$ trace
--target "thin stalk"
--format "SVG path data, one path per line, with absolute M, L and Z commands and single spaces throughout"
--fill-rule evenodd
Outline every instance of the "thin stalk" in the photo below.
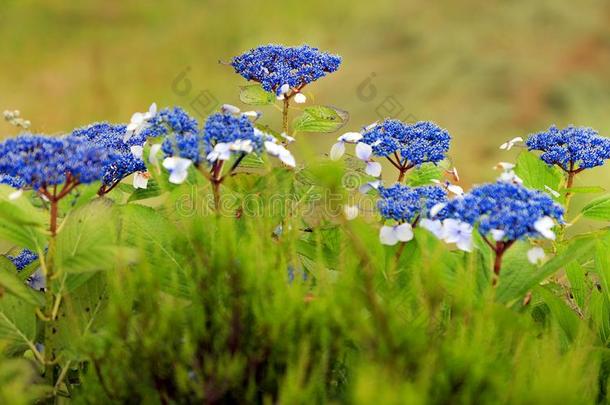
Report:
M 283 101 L 282 118 L 282 129 L 285 134 L 288 134 L 288 121 L 289 105 L 290 99 L 286 96 Z
M 45 376 L 48 385 L 55 386 L 55 378 L 54 373 L 56 360 L 55 353 L 55 336 L 57 332 L 54 316 L 55 301 L 55 297 L 53 293 L 52 283 L 55 277 L 54 260 L 56 242 L 58 209 L 58 201 L 55 191 L 50 200 L 50 223 L 49 230 L 51 234 L 46 257 L 46 272 L 45 277 L 46 281 L 45 296 L 45 313 L 47 318 L 45 322 L 44 335 Z

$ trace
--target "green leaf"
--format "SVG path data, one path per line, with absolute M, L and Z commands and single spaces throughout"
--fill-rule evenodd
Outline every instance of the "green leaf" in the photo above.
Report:
M 550 290 L 541 286 L 535 289 L 535 292 L 541 296 L 544 302 L 548 307 L 554 319 L 565 333 L 568 339 L 572 341 L 577 335 L 580 323 L 580 320 L 577 314 L 568 306 L 566 304 L 564 300 L 559 298 Z
M 586 300 L 586 297 L 588 293 L 586 283 L 585 271 L 579 263 L 574 260 L 567 265 L 565 269 L 566 275 L 570 284 L 571 290 L 572 295 L 579 308 L 584 309 Z
M 584 206 L 581 212 L 583 216 L 592 219 L 605 221 L 610 219 L 610 195 L 606 195 L 593 200 Z
M 253 84 L 251 85 L 241 86 L 240 94 L 239 98 L 243 103 L 251 105 L 266 105 L 273 104 L 276 98 L 273 93 L 265 91 L 260 84 Z
M 0 239 L 11 242 L 20 247 L 27 248 L 36 251 L 46 244 L 44 232 L 46 217 L 41 210 L 31 205 L 27 198 L 22 197 L 15 201 L 0 200 Z M 3 186 L 0 190 L 0 199 L 8 192 Z
M 33 341 L 36 335 L 36 320 L 34 306 L 19 298 L 12 295 L 0 296 L 0 339 L 9 342 L 9 351 L 23 351 L 29 348 L 30 350 L 35 351 L 35 346 Z
M 30 304 L 36 306 L 44 306 L 44 298 L 40 293 L 33 290 L 17 277 L 16 268 L 10 260 L 4 256 L 0 256 L 0 288 Z
M 60 272 L 77 273 L 105 270 L 117 266 L 117 260 L 122 261 L 129 259 L 124 251 L 116 247 L 115 229 L 113 225 L 112 208 L 107 200 L 99 199 L 71 213 L 61 225 L 57 238 L 56 253 L 55 258 L 57 267 Z
M 349 118 L 349 114 L 346 112 L 332 107 L 320 106 L 313 106 L 305 108 L 302 114 L 294 120 L 293 127 L 295 131 L 306 132 L 322 132 L 327 133 L 336 131 L 345 125 Z
M 585 238 L 575 238 L 569 245 L 564 247 L 558 254 L 547 262 L 542 267 L 535 269 L 524 269 L 524 271 L 515 271 L 505 274 L 501 274 L 497 292 L 497 299 L 501 302 L 506 303 L 520 299 L 530 290 L 536 286 L 542 281 L 565 266 L 570 262 L 574 260 L 578 260 L 586 254 L 589 254 L 595 245 L 595 238 L 600 236 L 596 234 L 592 234 Z
M 554 166 L 549 166 L 533 153 L 523 151 L 519 156 L 516 163 L 515 172 L 523 181 L 524 186 L 540 190 L 548 193 L 545 187 L 546 186 L 556 191 L 558 191 L 563 180 L 563 175 L 560 169 Z
M 440 179 L 442 175 L 443 169 L 436 165 L 432 163 L 426 163 L 410 172 L 407 181 L 407 185 L 414 187 L 426 185 L 431 184 L 434 179 Z

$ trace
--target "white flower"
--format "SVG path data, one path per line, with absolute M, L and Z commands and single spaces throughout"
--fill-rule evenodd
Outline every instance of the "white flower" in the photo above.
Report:
M 366 131 L 368 131 L 372 129 L 378 125 L 378 121 L 376 121 L 368 125 L 363 129 Z
M 295 142 L 295 138 L 286 134 L 286 133 L 283 132 L 279 135 L 289 144 Z
M 503 230 L 497 229 L 493 229 L 490 231 L 494 241 L 501 241 L 504 236 L 505 236 L 505 231 Z
M 271 141 L 265 141 L 264 144 L 267 153 L 274 157 L 278 157 L 282 162 L 288 166 L 292 167 L 296 167 L 296 162 L 294 157 L 288 149 L 283 146 Z
M 403 224 L 394 226 L 382 226 L 379 234 L 381 243 L 385 245 L 394 245 L 400 241 L 403 242 L 407 242 L 413 239 L 413 233 L 411 225 L 408 222 Z
M 130 147 L 130 150 L 133 156 L 138 159 L 141 159 L 143 155 L 143 145 L 135 145 Z
M 498 181 L 507 183 L 522 184 L 523 182 L 521 178 L 517 176 L 515 172 L 512 170 L 507 170 L 509 171 L 505 171 L 498 177 Z
M 453 184 L 448 184 L 446 187 L 448 191 L 458 196 L 462 196 L 464 193 L 463 188 L 457 185 Z
M 151 175 L 147 172 L 136 172 L 133 179 L 133 184 L 134 188 L 139 189 L 139 188 L 144 189 L 146 189 L 150 176 Z
M 534 247 L 529 250 L 528 249 L 527 255 L 528 261 L 533 264 L 537 264 L 541 262 L 545 259 L 545 253 L 543 248 L 539 247 Z
M 150 149 L 149 156 L 149 163 L 155 166 L 158 166 L 158 163 L 157 156 L 162 147 L 162 144 L 153 144 Z
M 17 200 L 18 199 L 22 196 L 24 191 L 23 189 L 20 189 L 13 192 L 8 195 L 8 200 L 13 201 Z
M 177 157 L 169 157 L 164 159 L 163 163 L 163 167 L 170 171 L 169 181 L 175 184 L 179 184 L 183 183 L 186 179 L 188 175 L 188 169 L 191 165 L 192 161 L 188 159 Z
M 369 192 L 371 190 L 377 190 L 381 184 L 381 180 L 376 180 L 374 181 L 368 182 L 360 186 L 359 191 L 360 193 L 365 194 Z
M 551 240 L 555 240 L 555 234 L 552 230 L 555 224 L 552 218 L 548 216 L 545 216 L 540 218 L 534 223 L 534 227 L 536 231 L 546 238 Z
M 431 218 L 432 217 L 435 217 L 442 209 L 446 207 L 447 204 L 445 203 L 438 203 L 431 207 L 429 214 Z
M 226 143 L 217 143 L 214 147 L 212 151 L 206 156 L 206 159 L 211 162 L 215 162 L 219 160 L 225 161 L 230 159 L 231 155 L 231 148 L 232 144 Z
M 333 145 L 330 152 L 330 156 L 331 160 L 337 160 L 344 154 L 345 150 L 345 143 L 355 143 L 359 142 L 362 138 L 362 134 L 357 132 L 348 132 L 337 138 L 338 142 Z
M 359 207 L 356 205 L 344 205 L 343 210 L 344 214 L 347 220 L 352 220 L 356 218 L 358 216 L 359 212 Z
M 381 164 L 372 160 L 372 147 L 366 143 L 360 142 L 356 145 L 356 156 L 361 160 L 365 161 L 366 163 L 365 173 L 374 177 L 379 177 L 381 173 L 382 169 Z
M 449 183 L 450 182 L 441 182 L 440 180 L 436 179 L 432 179 L 431 182 L 439 185 L 443 187 L 448 191 L 456 195 L 457 196 L 462 196 L 464 193 L 463 188 L 457 185 Z
M 283 84 L 280 88 L 280 93 L 283 94 L 287 94 L 290 90 L 290 85 L 286 83 L 287 84 Z
M 439 239 L 442 239 L 444 234 L 442 222 L 439 220 L 431 220 L 426 218 L 422 218 L 419 222 L 420 227 L 427 230 Z
M 294 97 L 294 99 L 295 103 L 300 104 L 302 104 L 306 102 L 307 101 L 307 97 L 303 94 L 301 93 L 297 93 Z
M 257 111 L 246 111 L 241 114 L 249 118 L 254 118 L 254 120 L 257 120 L 262 114 L 261 112 Z
M 455 243 L 459 250 L 471 252 L 473 246 L 472 235 L 473 227 L 469 224 L 452 218 L 443 220 L 443 239 L 448 243 Z
M 504 143 L 500 146 L 500 149 L 504 150 L 508 150 L 507 151 L 513 148 L 515 144 L 522 142 L 523 142 L 523 138 L 521 137 L 516 137 Z
M 146 129 L 149 125 L 148 121 L 156 116 L 157 112 L 157 108 L 156 103 L 152 103 L 149 108 L 148 112 L 144 113 L 137 112 L 132 115 L 130 123 L 127 125 L 126 132 L 123 139 L 123 142 L 127 142 L 132 136 L 136 135 L 136 136 Z
M 252 146 L 252 141 L 248 139 L 244 140 L 237 140 L 230 144 L 230 150 L 248 153 L 252 153 L 254 149 L 253 144 Z
M 544 187 L 552 196 L 556 198 L 560 197 L 561 194 L 553 189 L 546 185 Z
M 237 107 L 233 105 L 229 104 L 223 104 L 221 107 L 221 111 L 224 113 L 235 114 L 239 114 L 241 110 Z
M 501 170 L 506 171 L 514 169 L 515 166 L 516 165 L 508 162 L 498 162 L 498 164 L 493 168 L 496 170 Z

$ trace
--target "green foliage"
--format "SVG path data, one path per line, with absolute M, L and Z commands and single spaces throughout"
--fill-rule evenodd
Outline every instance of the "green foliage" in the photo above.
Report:
M 293 123 L 294 130 L 298 132 L 322 132 L 327 133 L 336 131 L 345 125 L 349 118 L 348 113 L 333 107 L 323 106 L 314 106 L 312 107 L 306 107 L 301 115 L 296 118 Z
M 547 187 L 555 191 L 559 191 L 562 183 L 563 177 L 561 170 L 555 166 L 550 166 L 543 162 L 538 156 L 531 152 L 524 152 L 519 154 L 515 168 L 515 172 L 523 181 L 524 186 L 548 192 Z
M 242 102 L 246 104 L 257 106 L 269 105 L 274 103 L 276 98 L 273 94 L 264 90 L 260 84 L 251 84 L 253 85 L 242 86 L 239 97 Z

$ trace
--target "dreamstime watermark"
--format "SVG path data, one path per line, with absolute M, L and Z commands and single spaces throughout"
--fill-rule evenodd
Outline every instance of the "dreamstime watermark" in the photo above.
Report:
M 241 195 L 230 193 L 224 193 L 220 196 L 218 209 L 216 209 L 213 196 L 211 190 L 193 186 L 175 200 L 175 210 L 181 217 L 192 217 L 198 215 L 208 215 L 214 213 L 229 217 L 284 217 L 288 215 L 298 215 L 304 217 L 316 216 L 326 218 L 334 218 L 344 215 L 345 206 L 357 206 L 361 214 L 367 214 L 375 212 L 378 198 L 373 195 L 355 192 L 360 186 L 360 175 L 356 172 L 348 172 L 342 179 L 342 185 L 346 192 L 334 192 L 321 187 L 315 187 L 315 190 L 302 193 L 291 192 L 287 193 L 280 192 L 271 194 L 252 193 Z
M 375 72 L 371 72 L 356 88 L 356 95 L 359 100 L 365 103 L 375 103 L 376 106 L 374 110 L 380 120 L 390 117 L 409 123 L 417 121 L 416 117 L 412 114 L 407 112 L 403 104 L 393 95 L 379 95 L 378 88 L 373 82 L 377 75 Z
M 189 104 L 193 111 L 202 119 L 206 117 L 214 111 L 217 110 L 220 104 L 217 98 L 213 95 L 211 91 L 207 89 L 199 90 L 195 90 L 192 80 L 190 79 L 191 67 L 187 66 L 172 80 L 171 88 L 174 94 L 189 100 Z

